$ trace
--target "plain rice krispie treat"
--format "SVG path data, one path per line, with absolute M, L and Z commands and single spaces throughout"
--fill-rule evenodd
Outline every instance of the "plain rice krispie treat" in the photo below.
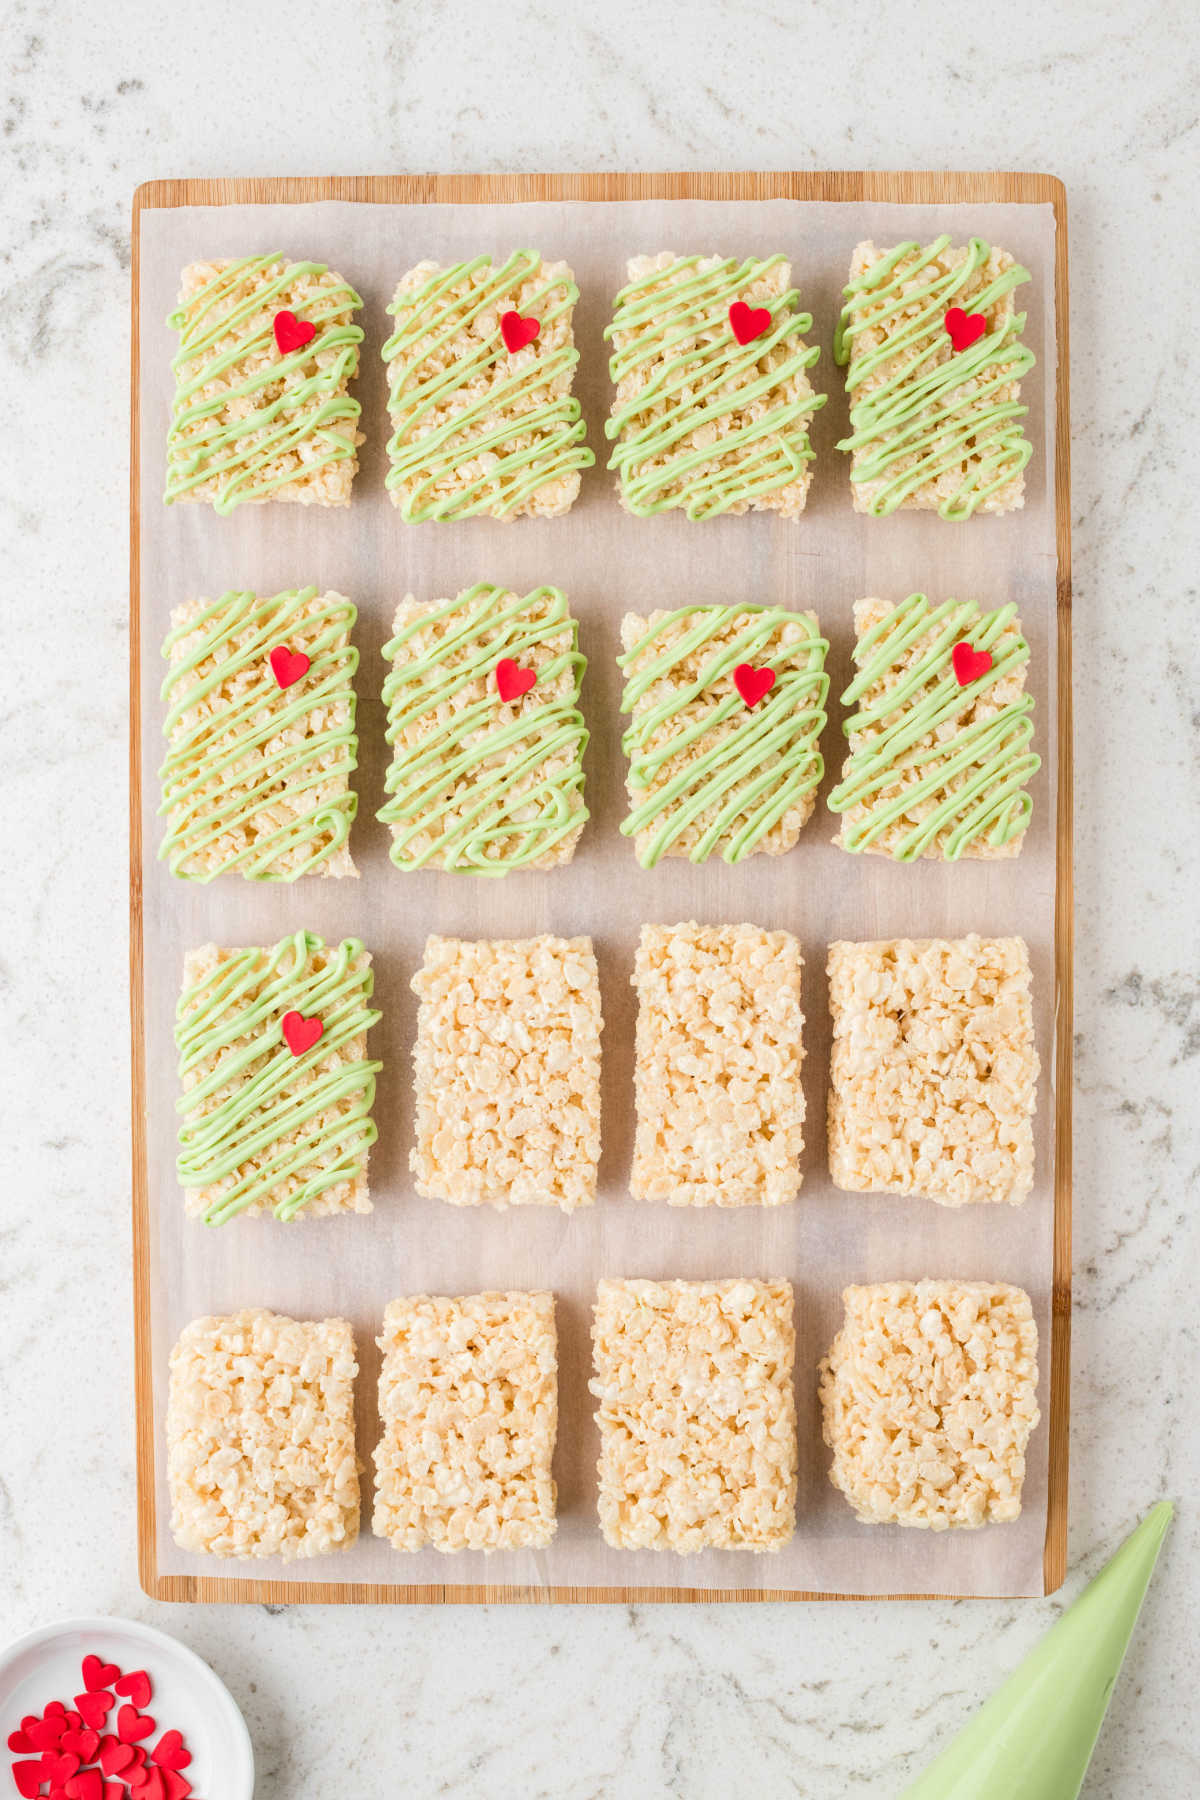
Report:
M 1020 937 L 985 939 L 973 935 L 961 940 L 835 942 L 828 947 L 828 967 L 833 1040 L 828 1108 L 830 1174 L 837 1187 L 856 1193 L 920 1194 L 948 1207 L 987 1201 L 1015 1204 L 1027 1198 L 1033 1178 L 1033 1129 L 1039 1061 L 1034 1044 L 1028 951 Z
M 1023 506 L 1024 470 L 1033 449 L 1019 423 L 1029 409 L 1020 403 L 1020 380 L 1035 364 L 1034 354 L 1020 341 L 1026 314 L 1014 311 L 1013 290 L 1031 277 L 1008 253 L 974 237 L 966 247 L 953 248 L 944 234 L 924 249 L 910 240 L 882 253 L 869 241 L 856 246 L 834 346 L 835 361 L 845 365 L 852 433 L 837 446 L 852 455 L 851 478 L 855 511 L 882 517 L 900 508 L 936 509 L 943 518 L 960 521 L 976 513 L 1005 513 Z
M 1040 1418 L 1036 1400 L 1038 1335 L 1029 1297 L 1020 1287 L 982 1282 L 925 1280 L 846 1287 L 844 1322 L 819 1370 L 824 1440 L 834 1453 L 830 1476 L 862 1521 L 942 1530 L 1016 1520 L 1020 1512 L 1027 1443 Z
M 171 1353 L 167 1424 L 168 1468 L 172 1536 L 182 1550 L 224 1558 L 307 1558 L 350 1547 L 359 1535 L 359 1465 L 355 1448 L 353 1384 L 358 1370 L 352 1328 L 344 1318 L 300 1322 L 262 1309 L 248 1309 L 231 1317 L 201 1317 L 185 1327 Z
M 546 935 L 527 940 L 462 940 L 431 935 L 427 941 L 423 966 L 410 983 L 420 1000 L 415 1048 L 416 1142 L 410 1159 L 418 1193 L 459 1205 L 553 1205 L 567 1212 L 595 1201 L 600 1142 L 600 997 L 597 967 L 590 937 L 565 939 Z
M 792 1287 L 784 1280 L 653 1281 L 601 1280 L 594 1309 L 594 1376 L 589 1389 L 600 1404 L 595 1416 L 601 1435 L 598 1506 L 603 1537 L 615 1549 L 670 1549 L 684 1554 L 709 1548 L 778 1551 L 793 1535 L 797 1472 L 797 1446 L 792 1378 L 794 1343 Z
M 342 278 L 317 262 L 288 263 L 274 255 L 190 264 L 182 273 L 179 306 L 167 322 L 181 337 L 173 365 L 176 383 L 167 448 L 166 501 L 210 501 L 218 513 L 230 513 L 238 504 L 273 500 L 330 506 L 348 505 L 357 464 L 359 404 L 347 387 L 357 372 L 362 331 L 352 320 L 363 301 Z
M 1029 649 L 1013 604 L 984 613 L 975 602 L 950 600 L 935 608 L 918 592 L 896 605 L 872 597 L 854 604 L 856 677 L 841 697 L 844 705 L 857 708 L 842 726 L 850 745 L 839 786 L 829 796 L 829 807 L 844 819 L 835 842 L 848 851 L 884 854 L 899 860 L 1009 857 L 1019 853 L 1033 806 L 1026 789 L 1041 760 L 1031 748 L 1034 699 L 1025 689 Z
M 289 881 L 306 874 L 355 876 L 347 840 L 357 805 L 348 780 L 356 765 L 354 674 L 359 656 L 349 641 L 357 610 L 343 595 L 309 587 L 265 597 L 230 590 L 215 601 L 196 599 L 176 608 L 163 652 L 171 667 L 162 687 L 168 755 L 160 772 L 167 826 L 160 852 L 172 874 L 202 882 L 232 871 L 250 879 Z
M 560 589 L 542 586 L 523 596 L 482 582 L 451 599 L 420 605 L 409 594 L 396 611 L 393 638 L 383 649 L 392 666 L 383 689 L 393 759 L 386 783 L 389 799 L 377 816 L 392 828 L 392 861 L 403 871 L 429 866 L 499 877 L 518 867 L 545 869 L 569 862 L 586 819 L 582 759 L 588 736 L 578 704 L 586 658 L 578 651 L 578 629 Z
M 579 405 L 571 391 L 577 359 L 571 320 L 579 292 L 566 262 L 544 263 L 537 251 L 521 250 L 497 267 L 486 254 L 448 268 L 426 260 L 404 274 L 389 309 L 397 325 L 381 352 L 388 372 L 392 436 L 387 447 L 391 465 L 386 484 L 405 520 L 456 519 L 482 515 L 504 520 L 522 516 L 554 517 L 569 511 L 579 491 L 581 470 L 592 465 Z
M 355 938 L 329 948 L 314 934 L 298 931 L 269 948 L 221 949 L 213 943 L 187 953 L 175 1030 L 181 1086 L 178 1173 L 189 1214 L 217 1226 L 242 1213 L 253 1216 L 270 1211 L 280 1220 L 370 1210 L 366 1156 L 378 1133 L 370 1115 L 379 1063 L 366 1060 L 366 1033 L 381 1015 L 368 1007 L 373 985 L 369 955 Z
M 623 617 L 621 666 L 626 678 L 621 710 L 632 717 L 622 743 L 630 764 L 627 779 L 630 811 L 620 830 L 634 839 L 638 862 L 650 869 L 664 856 L 685 856 L 698 864 L 716 852 L 729 864 L 759 852 L 776 855 L 791 848 L 812 813 L 824 766 L 819 747 L 829 683 L 824 666 L 828 647 L 813 613 L 745 605 L 692 607 Z
M 800 946 L 793 936 L 748 925 L 701 927 L 693 922 L 672 927 L 643 926 L 632 979 L 638 995 L 635 1080 L 636 1136 L 630 1188 L 634 1198 L 684 1205 L 776 1205 L 794 1198 L 799 1189 L 804 1116 Z
M 779 254 L 763 260 L 661 254 L 630 259 L 627 284 L 614 299 L 614 316 L 604 333 L 613 343 L 610 372 L 616 391 L 605 434 L 617 443 L 607 466 L 617 471 L 622 505 L 638 517 L 681 508 L 690 520 L 763 509 L 794 519 L 805 507 L 813 455 L 807 425 L 826 397 L 814 393 L 807 373 L 820 354 L 803 340 L 812 325 L 811 315 L 797 310 L 790 263 Z
M 455 1298 L 421 1295 L 392 1301 L 384 1314 L 379 1400 L 383 1434 L 373 1456 L 377 1470 L 373 1530 L 398 1550 L 414 1551 L 430 1546 L 440 1551 L 537 1549 L 550 1543 L 556 1528 L 556 1491 L 551 1469 L 557 1422 L 557 1367 L 554 1298 L 550 1292 L 491 1292 Z

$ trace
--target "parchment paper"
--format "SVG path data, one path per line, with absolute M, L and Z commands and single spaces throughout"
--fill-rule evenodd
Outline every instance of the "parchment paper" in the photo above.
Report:
M 167 209 L 142 213 L 141 355 L 142 573 L 146 1009 L 159 1570 L 339 1582 L 465 1582 L 799 1588 L 855 1593 L 1035 1594 L 1043 1590 L 1051 1266 L 1055 692 L 1053 217 L 1048 205 L 939 207 L 770 201 L 438 206 L 324 204 Z M 297 1564 L 221 1562 L 180 1553 L 169 1538 L 164 1433 L 168 1348 L 190 1318 L 259 1304 L 300 1317 L 348 1315 L 357 1330 L 359 1451 L 367 1465 L 378 1434 L 376 1337 L 385 1303 L 399 1294 L 550 1286 L 557 1294 L 560 1353 L 557 1538 L 543 1553 L 399 1554 L 370 1534 L 371 1477 L 363 1476 L 364 1533 L 354 1550 Z M 174 604 L 240 586 L 268 593 L 308 582 L 346 592 L 359 608 L 359 816 L 350 840 L 362 879 L 259 886 L 230 876 L 204 888 L 169 877 L 157 860 L 163 639 Z M 592 734 L 586 766 L 591 819 L 570 868 L 492 880 L 391 868 L 383 825 L 382 647 L 400 596 L 445 597 L 482 578 L 523 591 L 544 581 L 566 589 L 589 661 L 581 703 Z M 799 1483 L 796 1536 L 781 1554 L 616 1552 L 603 1545 L 595 1515 L 596 1434 L 588 1392 L 590 1304 L 598 1277 L 787 1276 L 796 1288 Z M 380 1022 L 369 1048 L 382 1061 L 370 1171 L 375 1213 L 283 1224 L 242 1218 L 217 1231 L 186 1219 L 174 1172 L 176 1086 L 172 1026 L 184 948 L 204 942 L 268 944 L 297 927 L 362 938 L 374 954 Z M 946 1209 L 915 1199 L 843 1195 L 828 1182 L 824 1122 L 829 1041 L 824 947 L 831 939 L 965 934 L 1022 933 L 1031 947 L 1040 1077 L 1034 1189 L 1025 1206 Z M 813 384 L 831 397 L 812 425 L 817 470 L 803 519 L 633 520 L 618 505 L 602 430 L 610 395 L 603 331 L 629 255 L 660 250 L 788 255 L 821 352 Z M 604 1027 L 602 1192 L 591 1211 L 457 1209 L 415 1195 L 408 1170 L 415 1001 L 408 987 L 429 931 L 471 936 L 591 933 L 600 962 Z M 570 516 L 556 520 L 405 525 L 385 496 L 385 307 L 402 272 L 425 256 L 448 261 L 528 245 L 572 263 L 579 286 L 577 385 L 597 461 Z M 624 812 L 617 627 L 623 610 L 734 600 L 814 608 L 831 646 L 825 781 L 816 813 L 790 855 L 697 867 L 676 859 L 643 873 L 617 827 Z M 850 509 L 843 374 L 832 363 L 832 334 L 853 245 L 866 236 L 881 245 L 979 233 L 1011 250 L 1034 275 L 1018 296 L 1038 365 L 1023 386 L 1033 447 L 1023 513 L 953 525 L 927 514 L 864 519 Z M 1039 1324 L 1042 1422 L 1031 1443 L 1023 1514 L 1016 1524 L 941 1534 L 859 1524 L 829 1482 L 816 1397 L 816 1366 L 838 1326 L 844 1284 L 928 1276 L 1015 1280 L 1031 1291 Z M 1009 862 L 903 866 L 837 851 L 824 796 L 840 774 L 854 599 L 871 594 L 898 599 L 912 590 L 1018 604 L 1029 640 L 1040 770 L 1024 853 Z M 782 1209 L 696 1210 L 633 1202 L 626 1191 L 632 1144 L 633 950 L 641 923 L 692 919 L 791 929 L 804 946 L 808 1126 L 801 1196 Z M 363 294 L 365 339 L 358 389 L 366 438 L 351 508 L 245 507 L 226 519 L 201 506 L 160 505 L 174 335 L 164 325 L 188 260 L 268 251 L 327 261 Z

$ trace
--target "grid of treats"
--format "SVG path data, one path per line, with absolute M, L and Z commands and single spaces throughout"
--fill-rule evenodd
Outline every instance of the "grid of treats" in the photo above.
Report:
M 386 482 L 393 503 L 407 521 L 558 516 L 568 511 L 579 493 L 581 470 L 594 462 L 572 387 L 578 357 L 571 323 L 579 293 L 566 262 L 545 263 L 537 251 L 519 250 L 497 267 L 486 254 L 448 267 L 426 260 L 403 274 L 389 309 L 396 325 L 382 352 L 389 380 L 388 405 L 393 431 L 387 447 L 390 467 Z
M 327 948 L 321 938 L 301 929 L 268 948 L 221 949 L 212 943 L 187 953 L 175 1031 L 181 1086 L 178 1173 L 189 1215 L 219 1226 L 239 1215 L 271 1213 L 280 1220 L 371 1210 L 367 1178 L 367 1153 L 377 1134 L 371 1115 L 378 1063 L 367 1060 L 367 1031 L 381 1016 L 368 1005 L 373 988 L 369 955 L 355 938 Z
M 842 704 L 856 709 L 842 726 L 850 745 L 840 783 L 829 796 L 829 808 L 843 818 L 836 843 L 849 852 L 873 852 L 905 862 L 924 857 L 945 860 L 1009 857 L 1019 853 L 1033 806 L 1026 787 L 1041 763 L 1032 748 L 1034 700 L 1025 688 L 1029 651 L 1014 604 L 983 612 L 975 602 L 951 600 L 934 607 L 924 594 L 913 593 L 897 605 L 871 597 L 854 603 L 856 676 L 842 696 Z
M 652 869 L 663 856 L 685 856 L 697 864 L 716 854 L 731 864 L 757 853 L 779 854 L 793 847 L 813 811 L 824 766 L 819 747 L 828 688 L 825 659 L 828 648 L 814 613 L 753 606 L 707 606 L 625 615 L 621 628 L 623 654 L 617 659 L 626 679 L 620 710 L 631 718 L 621 744 L 630 762 L 626 784 L 631 810 L 619 829 L 633 839 L 639 864 Z
M 373 1457 L 376 1465 L 374 1532 L 400 1551 L 518 1550 L 544 1548 L 555 1534 L 556 1490 L 551 1471 L 557 1424 L 557 1364 L 554 1298 L 550 1292 L 490 1292 L 455 1298 L 421 1295 L 395 1300 L 387 1306 L 379 1346 L 383 1353 L 378 1405 L 383 1432 Z
M 290 881 L 307 874 L 355 876 L 348 840 L 357 802 L 348 782 L 356 763 L 354 675 L 359 655 L 349 641 L 357 610 L 343 595 L 310 587 L 265 596 L 230 590 L 215 600 L 195 599 L 175 609 L 163 652 L 170 666 L 162 687 L 168 754 L 160 772 L 166 827 L 159 854 L 173 874 L 203 883 L 227 872 L 258 880 Z
M 827 397 L 814 393 L 808 374 L 820 351 L 803 340 L 812 327 L 811 315 L 797 309 L 789 262 L 779 254 L 762 260 L 661 254 L 631 258 L 627 264 L 628 284 L 615 296 L 613 317 L 604 334 L 614 347 L 609 366 L 616 392 L 605 435 L 616 444 L 607 467 L 616 471 L 622 505 L 642 518 L 676 508 L 693 520 L 766 509 L 791 520 L 803 512 L 812 475 L 808 423 Z
M 1031 1190 L 1033 1174 L 1033 1122 L 1039 1061 L 1034 1042 L 1028 948 L 1020 937 L 989 938 L 973 935 L 957 940 L 834 942 L 827 950 L 832 1032 L 828 1118 L 830 1175 L 836 1187 L 853 1192 L 920 1195 L 950 1207 L 983 1202 L 1021 1203 Z
M 429 867 L 498 877 L 518 868 L 548 869 L 570 861 L 587 816 L 582 757 L 589 737 L 578 704 L 586 659 L 578 650 L 578 628 L 562 591 L 545 585 L 523 595 L 481 582 L 450 599 L 422 605 L 407 595 L 395 614 L 394 635 L 383 651 L 392 665 L 383 689 L 393 758 L 386 782 L 389 799 L 378 815 L 392 830 L 391 860 L 403 871 Z
M 600 1144 L 600 990 L 591 938 L 544 935 L 526 940 L 466 940 L 432 935 L 426 942 L 423 966 L 410 983 L 420 1002 L 415 1048 L 416 1140 L 410 1159 L 418 1193 L 464 1206 L 554 1205 L 566 1213 L 595 1201 Z
M 344 1318 L 301 1321 L 250 1308 L 232 1316 L 199 1318 L 185 1327 L 171 1352 L 167 1417 L 167 1462 L 172 1534 L 180 1549 L 221 1558 L 308 1558 L 351 1547 L 359 1534 L 359 1465 L 355 1449 L 354 1380 L 358 1370 L 352 1328 Z
M 797 1478 L 797 1448 L 792 1379 L 794 1344 L 792 1287 L 784 1280 L 735 1279 L 715 1281 L 602 1280 L 598 1286 L 593 1325 L 595 1418 L 600 1429 L 599 1516 L 604 1540 L 618 1549 L 667 1549 L 684 1554 L 707 1549 L 778 1551 L 793 1535 Z
M 226 515 L 240 504 L 273 500 L 325 506 L 348 506 L 357 463 L 359 404 L 347 391 L 358 369 L 362 330 L 353 320 L 363 301 L 341 277 L 317 262 L 290 263 L 273 254 L 190 264 L 182 273 L 179 305 L 167 321 L 181 341 L 172 363 L 176 384 L 167 443 L 166 501 L 202 501 Z
M 1015 311 L 1014 290 L 1031 276 L 1009 253 L 977 238 L 956 249 L 945 234 L 924 247 L 910 240 L 882 252 L 869 240 L 856 245 L 834 345 L 835 362 L 845 365 L 852 431 L 837 447 L 850 453 L 854 510 L 881 517 L 901 508 L 934 509 L 946 520 L 963 520 L 977 513 L 1006 513 L 1024 505 L 1024 470 L 1033 449 L 1020 424 L 1029 409 L 1020 402 L 1020 381 L 1034 365 L 1034 355 L 1021 341 L 1026 315 Z
M 1038 1336 L 1030 1298 L 1021 1288 L 1000 1283 L 927 1280 L 845 1288 L 844 1322 L 819 1370 L 824 1440 L 833 1453 L 830 1477 L 862 1521 L 941 1530 L 1015 1520 L 1020 1515 L 1027 1443 L 1040 1418 L 1036 1401 Z
M 635 1198 L 695 1206 L 777 1205 L 794 1198 L 799 1190 L 805 1104 L 802 1083 L 801 952 L 790 933 L 765 931 L 749 924 L 703 927 L 692 922 L 671 927 L 643 926 L 632 979 L 638 995 L 635 1074 L 636 1135 L 630 1190 Z

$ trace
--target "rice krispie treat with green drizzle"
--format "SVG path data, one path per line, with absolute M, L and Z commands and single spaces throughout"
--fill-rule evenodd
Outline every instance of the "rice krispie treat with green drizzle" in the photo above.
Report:
M 373 1456 L 376 1466 L 374 1532 L 401 1552 L 429 1546 L 441 1552 L 534 1549 L 548 1546 L 556 1530 L 556 1489 L 551 1470 L 557 1427 L 557 1348 L 554 1295 L 548 1292 L 486 1292 L 457 1297 L 415 1295 L 388 1304 L 378 1344 L 383 1353 L 379 1384 L 379 1412 L 383 1430 Z
M 366 1033 L 381 1015 L 369 1007 L 373 981 L 369 956 L 356 938 L 327 949 L 321 938 L 299 930 L 270 948 L 220 949 L 212 943 L 187 954 L 175 1030 L 181 1086 L 178 1174 L 189 1214 L 217 1226 L 242 1213 L 252 1216 L 270 1211 L 280 1220 L 371 1210 L 367 1182 L 367 1152 L 377 1135 L 371 1116 L 378 1062 L 366 1060 Z
M 409 594 L 396 611 L 393 637 L 383 651 L 392 664 L 383 692 L 394 755 L 386 784 L 390 798 L 377 816 L 392 828 L 392 861 L 403 871 L 429 867 L 498 877 L 518 868 L 546 869 L 570 861 L 587 816 L 582 759 L 588 736 L 578 704 L 585 659 L 578 649 L 578 630 L 561 590 L 543 586 L 523 595 L 481 582 L 452 599 L 420 605 Z
M 872 598 L 854 604 L 856 677 L 841 697 L 844 705 L 857 708 L 842 725 L 850 746 L 840 782 L 829 797 L 829 807 L 843 819 L 836 841 L 844 850 L 885 854 L 897 860 L 1011 857 L 1019 853 L 1033 806 L 1026 789 L 1041 760 L 1031 748 L 1034 700 L 1025 690 L 1029 649 L 1013 604 L 985 613 L 975 602 L 949 600 L 936 608 L 919 592 L 896 604 Z
M 579 291 L 565 262 L 545 263 L 535 250 L 519 250 L 498 267 L 485 255 L 448 267 L 426 260 L 403 275 L 390 308 L 397 326 L 381 352 L 388 371 L 392 436 L 387 446 L 391 465 L 386 481 L 393 503 L 408 521 L 486 516 L 504 520 L 522 516 L 554 517 L 567 512 L 578 495 L 581 470 L 593 464 L 578 403 L 571 391 L 578 356 L 571 322 Z
M 357 804 L 348 779 L 356 764 L 354 675 L 359 655 L 349 642 L 357 610 L 343 595 L 308 587 L 265 597 L 231 590 L 215 600 L 195 599 L 174 610 L 163 653 L 171 665 L 161 691 L 168 708 L 164 728 L 170 749 L 160 772 L 167 828 L 159 853 L 173 874 L 205 883 L 228 872 L 259 880 L 290 881 L 307 874 L 354 876 L 348 839 Z
M 829 1476 L 863 1522 L 942 1530 L 1011 1522 L 1020 1515 L 1027 1443 L 1040 1418 L 1037 1402 L 1037 1327 L 1028 1293 L 1004 1283 L 929 1279 L 846 1287 L 844 1322 L 819 1368 L 824 1440 L 833 1453 Z
M 805 507 L 813 457 L 808 422 L 827 397 L 814 393 L 807 373 L 820 354 L 803 340 L 812 325 L 811 314 L 797 310 L 789 262 L 779 254 L 763 260 L 661 254 L 630 259 L 627 284 L 615 297 L 613 318 L 604 333 L 614 346 L 609 368 L 616 392 L 605 434 L 616 443 L 608 467 L 616 471 L 623 506 L 638 517 L 681 508 L 690 520 L 763 509 L 794 519 Z
M 630 763 L 627 783 L 631 812 L 619 829 L 634 840 L 639 863 L 650 869 L 664 856 L 685 856 L 697 864 L 716 852 L 729 864 L 759 852 L 778 854 L 792 847 L 813 810 L 824 764 L 818 747 L 829 683 L 824 667 L 827 645 L 813 613 L 744 605 L 696 607 L 624 616 L 620 664 L 627 678 L 620 710 L 632 717 L 622 742 Z
M 166 501 L 210 501 L 218 513 L 228 513 L 241 503 L 274 500 L 329 506 L 348 505 L 357 462 L 359 405 L 347 387 L 357 372 L 362 331 L 352 320 L 363 301 L 341 277 L 316 262 L 291 263 L 273 254 L 192 264 L 183 271 L 179 306 L 167 322 L 181 337 L 172 365 L 176 382 L 167 447 Z
M 1029 408 L 1020 403 L 1020 380 L 1035 366 L 1034 354 L 1020 341 L 1026 315 L 1015 311 L 1013 289 L 1031 278 L 1009 253 L 977 238 L 956 249 L 945 234 L 924 248 L 910 240 L 882 253 L 869 241 L 856 246 L 835 341 L 835 361 L 846 366 L 852 433 L 837 446 L 852 455 L 851 475 L 855 511 L 882 517 L 900 508 L 937 510 L 943 518 L 960 521 L 978 512 L 1002 514 L 1023 506 L 1024 469 L 1033 450 L 1020 425 Z

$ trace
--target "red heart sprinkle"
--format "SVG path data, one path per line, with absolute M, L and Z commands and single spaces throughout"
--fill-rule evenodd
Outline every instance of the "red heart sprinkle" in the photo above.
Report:
M 63 1735 L 59 1749 L 78 1753 L 82 1763 L 89 1764 L 95 1760 L 100 1740 L 99 1734 L 95 1729 L 81 1728 L 74 1728 Z
M 70 1728 L 64 1715 L 50 1715 L 49 1710 L 44 1718 L 32 1720 L 22 1726 L 26 1735 L 34 1749 L 45 1752 L 55 1750 L 64 1732 Z
M 993 658 L 989 651 L 976 651 L 967 641 L 961 641 L 953 646 L 952 659 L 955 676 L 960 687 L 964 687 L 979 679 L 993 667 Z
M 771 324 L 771 312 L 767 307 L 751 308 L 745 301 L 737 300 L 730 305 L 728 312 L 731 328 L 738 343 L 743 346 L 767 332 Z
M 98 1768 L 88 1768 L 80 1772 L 66 1783 L 65 1791 L 69 1800 L 103 1800 L 103 1778 Z
M 163 1770 L 162 1776 L 166 1789 L 167 1800 L 186 1800 L 192 1792 L 191 1785 L 182 1774 L 171 1770 Z
M 501 331 L 506 347 L 510 353 L 515 353 L 538 337 L 540 329 L 539 321 L 535 318 L 521 316 L 516 310 L 508 310 L 501 315 L 500 322 Z
M 269 655 L 269 662 L 280 690 L 285 690 L 301 679 L 310 669 L 310 658 L 303 652 L 292 652 L 287 645 L 279 645 L 272 649 Z M 147 1700 L 149 1696 L 149 1685 L 147 1677 Z M 146 1704 L 143 1699 L 139 1704 Z
M 131 1785 L 131 1793 L 136 1795 L 138 1800 L 166 1800 L 166 1790 L 162 1772 L 152 1764 L 148 1764 Z
M 65 1784 L 81 1767 L 82 1760 L 80 1756 L 71 1752 L 65 1752 L 57 1755 L 48 1755 L 42 1758 L 43 1779 L 49 1778 L 52 1784 Z
M 99 1764 L 106 1775 L 117 1775 L 136 1761 L 133 1747 L 110 1735 L 106 1735 L 102 1740 L 99 1749 Z
M 983 335 L 986 328 L 986 319 L 982 313 L 966 314 L 961 307 L 952 307 L 945 313 L 944 326 L 951 339 L 954 352 L 959 352 L 967 348 Z
M 774 686 L 776 679 L 776 672 L 769 668 L 758 668 L 745 664 L 739 664 L 734 671 L 734 680 L 736 688 L 748 708 L 753 709 L 758 703 Z
M 299 1011 L 291 1010 L 283 1016 L 281 1027 L 283 1037 L 294 1058 L 300 1058 L 319 1041 L 323 1034 L 323 1022 L 316 1016 L 305 1018 Z
M 140 1714 L 135 1705 L 123 1705 L 117 1714 L 117 1734 L 121 1742 L 128 1744 L 133 1743 L 147 1736 L 156 1729 L 156 1721 L 149 1714 Z
M 123 1676 L 114 1684 L 116 1693 L 127 1697 L 135 1707 L 144 1708 L 149 1702 L 152 1692 L 150 1677 L 144 1669 L 137 1669 Z
M 76 1705 L 82 1717 L 82 1722 L 88 1726 L 95 1728 L 102 1726 L 115 1702 L 113 1693 L 109 1691 L 91 1691 L 75 1696 Z
M 307 345 L 316 336 L 316 325 L 310 321 L 299 321 L 291 310 L 283 309 L 274 316 L 273 324 L 275 339 L 280 352 L 286 355 Z
M 98 1692 L 111 1687 L 121 1677 L 121 1672 L 117 1664 L 105 1663 L 96 1654 L 89 1654 L 83 1658 L 82 1667 L 84 1685 L 88 1692 Z
M 56 1699 L 48 1703 L 44 1710 L 44 1716 L 57 1715 L 66 1715 L 66 1709 L 64 1703 Z
M 158 1744 L 151 1753 L 152 1759 L 163 1767 L 178 1770 L 187 1767 L 193 1758 L 186 1748 L 181 1734 L 178 1730 L 172 1729 L 164 1733 Z
M 26 1800 L 31 1800 L 38 1794 L 42 1779 L 41 1764 L 35 1761 L 15 1762 L 12 1767 L 13 1778 L 19 1794 Z
M 8 1735 L 7 1744 L 10 1751 L 19 1754 L 28 1754 L 36 1748 L 27 1737 L 23 1729 L 16 1729 Z
M 503 658 L 497 663 L 495 671 L 496 684 L 501 700 L 507 703 L 518 698 L 533 688 L 537 680 L 537 675 L 535 671 L 520 668 L 513 658 Z

